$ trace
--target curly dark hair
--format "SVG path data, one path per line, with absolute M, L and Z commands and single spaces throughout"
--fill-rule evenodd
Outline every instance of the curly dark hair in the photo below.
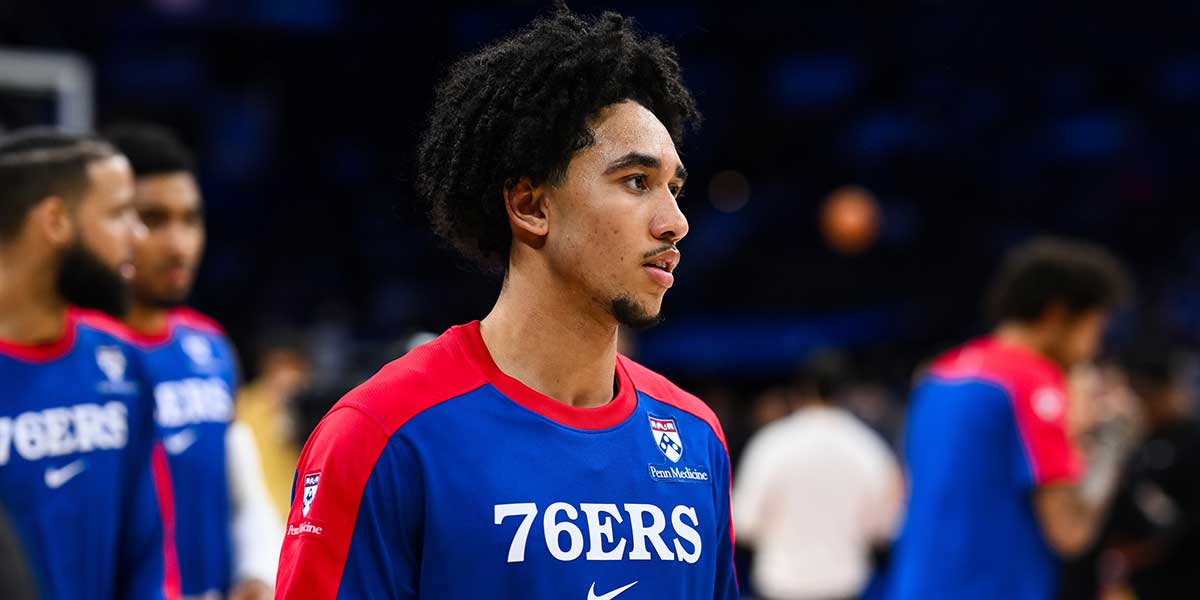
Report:
M 1131 279 L 1121 262 L 1104 248 L 1090 243 L 1051 237 L 1040 237 L 1018 246 L 1008 254 L 992 282 L 988 296 L 989 316 L 998 321 L 1030 322 L 1039 319 L 1052 304 L 1059 303 L 1073 316 L 1095 309 L 1112 310 L 1128 299 L 1132 293 Z
M 631 19 L 608 11 L 595 19 L 579 16 L 561 6 L 553 13 L 536 19 L 526 29 L 455 63 L 437 88 L 436 97 L 419 149 L 416 184 L 420 197 L 426 202 L 434 231 L 460 253 L 486 271 L 504 272 L 512 239 L 501 195 L 506 183 L 526 176 L 535 184 L 561 182 L 573 154 L 595 143 L 587 121 L 605 106 L 633 99 L 656 115 L 678 145 L 686 129 L 694 128 L 701 120 L 694 99 L 683 84 L 676 52 L 659 38 L 641 33 Z

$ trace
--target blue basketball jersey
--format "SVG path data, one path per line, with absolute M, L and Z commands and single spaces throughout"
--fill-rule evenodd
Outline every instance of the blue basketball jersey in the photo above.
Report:
M 948 598 L 968 600 L 1050 600 L 1056 593 L 1059 561 L 1045 539 L 1035 512 L 1033 493 L 1040 486 L 1074 482 L 1082 473 L 1082 459 L 1069 440 L 1066 427 L 1068 404 L 1062 371 L 1045 357 L 987 337 L 946 354 L 932 365 L 928 375 L 913 393 L 905 442 L 911 489 L 904 528 L 896 545 L 891 566 L 889 600 Z
M 224 595 L 232 584 L 231 512 L 226 450 L 226 433 L 232 420 L 237 377 L 236 355 L 221 328 L 208 318 L 188 309 L 175 309 L 169 314 L 167 329 L 157 336 L 138 335 L 135 339 L 140 349 L 155 403 L 155 417 L 174 483 L 175 533 L 183 595 L 197 596 L 212 592 Z
M 153 409 L 138 353 L 115 321 L 91 311 L 69 309 L 62 338 L 46 345 L 24 345 L 0 342 L 0 488 L 0 497 L 26 550 L 42 598 L 50 599 L 143 599 L 175 597 L 178 587 L 172 544 L 164 532 L 164 515 L 169 522 L 169 478 L 162 449 L 154 444 Z
M 720 425 L 709 408 L 656 374 L 619 355 L 617 366 L 618 394 L 607 406 L 577 409 L 542 395 L 498 370 L 473 323 L 458 327 L 395 362 L 341 400 L 321 422 L 302 451 L 276 587 L 280 598 L 502 599 L 655 600 L 733 599 L 738 595 L 733 567 L 729 460 Z

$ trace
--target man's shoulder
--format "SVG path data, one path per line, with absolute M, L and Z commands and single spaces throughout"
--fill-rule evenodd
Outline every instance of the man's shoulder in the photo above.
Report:
M 436 339 L 415 349 L 382 367 L 375 375 L 346 394 L 331 410 L 352 409 L 375 423 L 388 437 L 418 414 L 445 401 L 464 395 L 484 385 L 486 378 L 459 348 L 457 328 L 453 328 Z
M 173 326 L 185 328 L 190 331 L 225 340 L 228 336 L 224 328 L 212 317 L 188 307 L 179 307 L 171 310 L 170 319 Z
M 721 442 L 725 445 L 725 437 L 718 418 L 708 405 L 696 396 L 684 390 L 660 374 L 622 355 L 618 355 L 619 363 L 625 370 L 636 390 L 658 401 L 695 416 L 709 425 Z
M 931 369 L 931 374 L 938 378 L 955 380 L 968 379 L 988 382 L 1000 387 L 1015 395 L 1024 395 L 1038 389 L 1061 387 L 1063 383 L 1062 371 L 1048 359 L 1030 351 L 997 341 L 993 338 L 980 338 L 944 354 L 935 361 Z

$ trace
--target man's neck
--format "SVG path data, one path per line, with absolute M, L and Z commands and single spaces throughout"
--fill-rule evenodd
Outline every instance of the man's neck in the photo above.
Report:
M 1053 360 L 1048 350 L 1051 344 L 1046 335 L 1037 326 L 1016 322 L 1004 322 L 997 327 L 993 334 L 994 339 L 1010 345 L 1019 347 L 1049 359 Z
M 568 405 L 582 408 L 600 406 L 612 401 L 616 363 L 617 324 L 609 314 L 589 300 L 580 298 L 560 282 L 511 272 L 494 307 L 481 324 L 481 333 L 484 343 L 500 370 L 542 394 Z
M 135 301 L 131 305 L 124 320 L 125 324 L 136 332 L 148 335 L 156 335 L 166 330 L 169 310 Z
M 0 340 L 21 344 L 35 344 L 49 342 L 59 339 L 63 334 L 67 304 L 57 291 L 56 283 L 57 269 L 45 264 L 38 264 L 18 258 L 15 252 L 8 252 L 0 257 Z

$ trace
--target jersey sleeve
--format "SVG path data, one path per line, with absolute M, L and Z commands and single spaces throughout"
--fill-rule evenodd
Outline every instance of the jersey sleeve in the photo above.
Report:
M 148 393 L 139 398 L 128 419 L 128 439 L 126 448 L 125 485 L 128 494 L 121 520 L 119 551 L 118 597 L 132 600 L 175 599 L 180 597 L 180 583 L 178 565 L 174 547 L 174 500 L 166 453 L 157 439 L 153 413 Z
M 1016 387 L 1012 392 L 1019 442 L 1016 479 L 1019 487 L 1032 488 L 1058 483 L 1072 483 L 1078 479 L 1083 469 L 1082 459 L 1070 440 L 1067 428 L 1068 396 L 1061 382 L 1043 382 Z
M 300 458 L 276 586 L 278 598 L 330 599 L 339 598 L 416 598 L 421 514 L 423 503 L 418 469 L 410 448 L 397 436 L 395 443 L 374 420 L 354 407 L 342 406 L 327 415 L 310 438 Z
M 734 563 L 734 528 L 731 502 L 732 484 L 730 458 L 724 444 L 723 434 L 716 452 L 714 481 L 725 483 L 717 492 L 716 514 L 725 518 L 719 518 L 719 525 L 717 535 L 716 578 L 713 596 L 715 600 L 735 600 L 740 597 Z

